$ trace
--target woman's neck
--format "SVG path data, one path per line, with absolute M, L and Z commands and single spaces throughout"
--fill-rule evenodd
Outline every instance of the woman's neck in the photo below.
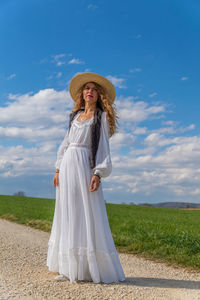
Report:
M 96 103 L 94 104 L 87 105 L 86 103 L 84 110 L 85 114 L 89 114 L 95 112 L 96 107 Z

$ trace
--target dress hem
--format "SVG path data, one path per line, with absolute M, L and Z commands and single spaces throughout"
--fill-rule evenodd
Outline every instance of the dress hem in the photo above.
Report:
M 47 244 L 49 245 L 47 260 L 47 265 L 50 271 L 59 273 L 65 275 L 69 279 L 71 283 L 78 280 L 87 281 L 92 281 L 95 283 L 109 283 L 122 281 L 126 280 L 123 270 L 120 263 L 119 258 L 117 251 L 115 252 L 106 252 L 99 250 L 95 249 L 91 250 L 85 247 L 78 247 L 70 249 L 66 249 L 66 251 L 60 251 L 58 243 L 57 244 L 51 241 Z

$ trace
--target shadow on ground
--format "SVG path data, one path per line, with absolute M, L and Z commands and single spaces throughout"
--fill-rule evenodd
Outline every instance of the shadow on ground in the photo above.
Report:
M 169 279 L 159 278 L 139 277 L 126 277 L 126 281 L 120 284 L 132 285 L 146 287 L 153 287 L 168 288 L 172 288 L 189 289 L 193 289 L 197 290 L 200 289 L 200 281 L 181 280 Z

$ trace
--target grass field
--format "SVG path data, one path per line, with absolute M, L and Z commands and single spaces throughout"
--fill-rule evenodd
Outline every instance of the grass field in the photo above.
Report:
M 106 203 L 106 207 L 109 221 L 116 247 L 119 252 L 138 254 L 144 257 L 163 261 L 196 269 L 200 269 L 200 210 L 185 210 L 135 206 L 130 205 L 110 204 Z M 48 199 L 0 195 L 0 217 L 49 232 L 50 231 L 54 212 L 55 200 Z

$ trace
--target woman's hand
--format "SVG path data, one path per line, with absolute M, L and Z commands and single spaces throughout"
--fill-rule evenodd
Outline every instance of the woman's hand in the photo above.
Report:
M 53 184 L 55 187 L 59 185 L 59 173 L 56 172 L 53 179 Z
M 97 175 L 93 175 L 92 180 L 91 178 L 90 189 L 91 192 L 95 191 L 99 188 L 100 184 L 100 180 L 98 176 Z

